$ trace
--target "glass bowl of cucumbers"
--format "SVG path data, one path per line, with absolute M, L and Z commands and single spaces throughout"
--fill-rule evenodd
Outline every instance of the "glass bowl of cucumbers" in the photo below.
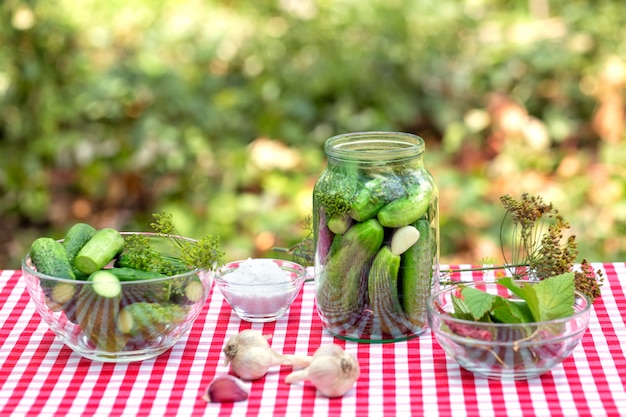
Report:
M 22 271 L 30 297 L 42 319 L 66 345 L 81 356 L 95 361 L 123 363 L 145 360 L 160 355 L 169 349 L 186 334 L 201 311 L 213 282 L 213 270 L 194 267 L 185 262 L 183 254 L 198 241 L 184 237 L 154 233 L 121 232 L 108 228 L 97 230 L 87 224 L 79 223 L 68 230 L 65 238 L 60 240 L 44 237 L 36 239 L 22 262 Z

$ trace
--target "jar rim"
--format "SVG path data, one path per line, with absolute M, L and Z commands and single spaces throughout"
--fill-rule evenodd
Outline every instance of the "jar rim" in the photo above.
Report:
M 395 161 L 413 159 L 422 155 L 425 149 L 425 141 L 420 137 L 411 133 L 399 132 L 374 131 L 370 132 L 356 132 L 337 135 L 333 136 L 326 140 L 324 147 L 325 152 L 328 157 L 339 160 L 364 162 Z

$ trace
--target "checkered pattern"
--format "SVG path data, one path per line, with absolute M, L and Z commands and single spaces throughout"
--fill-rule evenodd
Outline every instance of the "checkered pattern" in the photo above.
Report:
M 215 287 L 190 333 L 169 351 L 155 359 L 129 364 L 98 363 L 83 359 L 62 344 L 41 321 L 26 291 L 19 271 L 0 271 L 0 416 L 299 416 L 381 416 L 385 415 L 468 416 L 577 416 L 626 415 L 626 263 L 606 263 L 593 266 L 604 270 L 606 278 L 601 297 L 595 302 L 588 331 L 572 356 L 550 373 L 527 381 L 505 382 L 476 378 L 449 359 L 428 332 L 412 341 L 387 344 L 359 344 L 337 340 L 323 330 L 314 308 L 314 283 L 308 283 L 285 316 L 275 323 L 253 324 L 240 321 L 231 310 Z M 353 389 L 342 398 L 329 400 L 318 395 L 310 383 L 284 384 L 283 380 L 290 370 L 285 367 L 276 368 L 260 380 L 247 383 L 251 397 L 245 402 L 217 404 L 207 404 L 200 396 L 216 374 L 227 373 L 222 348 L 226 339 L 247 327 L 272 335 L 271 343 L 274 348 L 285 353 L 311 354 L 322 343 L 338 343 L 357 357 L 361 366 L 361 376 Z M 464 272 L 460 279 L 482 279 L 482 272 Z

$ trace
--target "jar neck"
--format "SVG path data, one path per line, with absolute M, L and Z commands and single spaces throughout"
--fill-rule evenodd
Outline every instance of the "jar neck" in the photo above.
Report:
M 420 137 L 412 134 L 400 132 L 358 132 L 334 136 L 328 139 L 325 143 L 324 149 L 327 156 L 329 164 L 369 166 L 404 164 L 421 164 L 425 146 L 424 140 Z

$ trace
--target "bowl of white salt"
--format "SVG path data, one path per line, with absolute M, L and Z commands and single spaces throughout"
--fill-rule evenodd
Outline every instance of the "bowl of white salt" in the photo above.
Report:
M 267 322 L 274 321 L 282 317 L 291 305 L 301 289 L 306 277 L 306 270 L 304 266 L 287 260 L 264 258 L 248 258 L 250 259 L 230 262 L 219 268 L 216 272 L 214 280 L 224 297 L 238 317 L 249 322 Z

